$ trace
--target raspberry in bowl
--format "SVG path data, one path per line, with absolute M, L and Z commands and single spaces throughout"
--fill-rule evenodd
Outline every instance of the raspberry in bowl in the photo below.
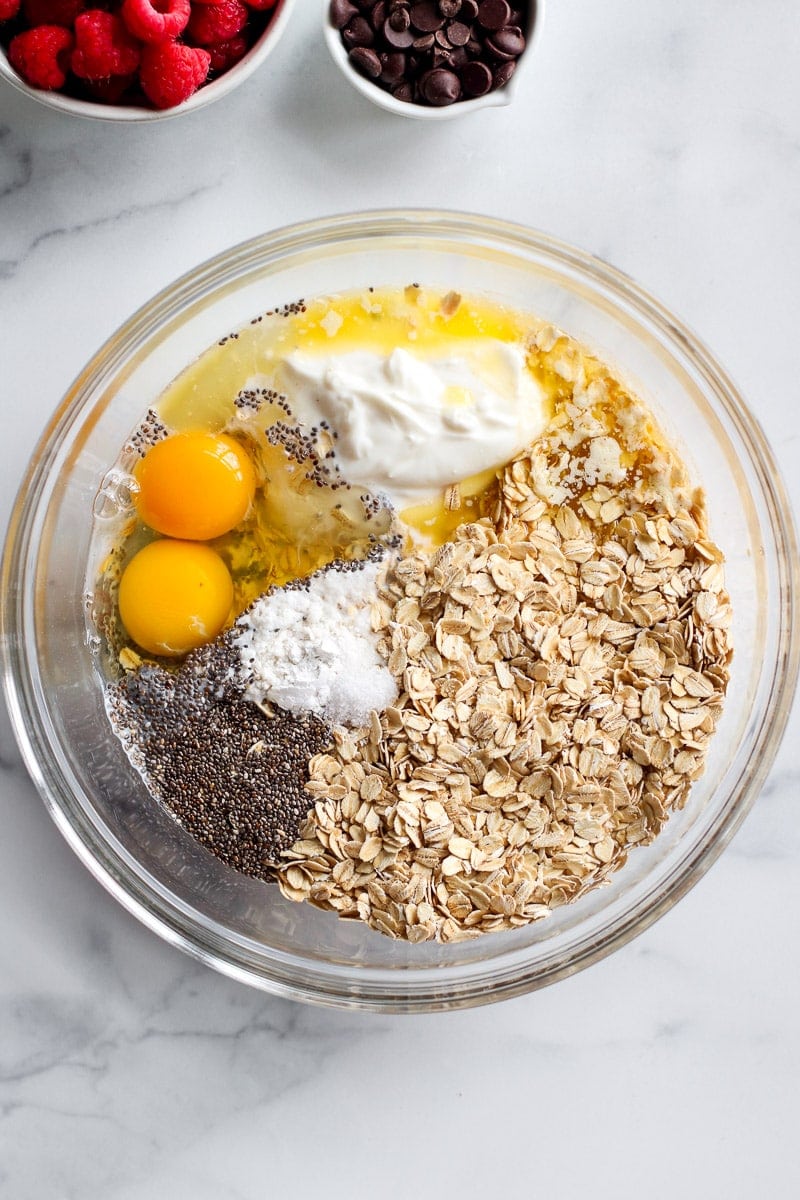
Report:
M 0 0 L 0 77 L 46 106 L 77 115 L 108 120 L 139 121 L 164 118 L 196 109 L 230 92 L 259 66 L 276 45 L 288 21 L 295 0 L 112 0 L 101 9 L 96 0 Z

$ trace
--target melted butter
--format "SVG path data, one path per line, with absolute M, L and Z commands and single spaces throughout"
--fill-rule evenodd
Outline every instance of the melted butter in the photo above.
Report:
M 309 353 L 337 351 L 366 350 L 387 354 L 399 346 L 423 352 L 439 351 L 449 342 L 473 338 L 491 338 L 506 342 L 523 341 L 531 326 L 521 315 L 483 298 L 464 297 L 452 313 L 443 311 L 441 293 L 417 288 L 401 290 L 384 289 L 333 297 L 310 302 L 305 313 L 293 318 L 281 352 L 300 348 Z M 290 345 L 293 337 L 300 339 L 295 346 Z M 332 312 L 336 320 L 329 320 Z
M 474 521 L 489 514 L 496 498 L 499 471 L 492 469 L 460 482 L 455 492 L 449 490 L 429 503 L 403 509 L 399 514 L 399 518 L 412 532 L 412 540 L 433 547 L 440 546 L 450 539 L 460 525 Z

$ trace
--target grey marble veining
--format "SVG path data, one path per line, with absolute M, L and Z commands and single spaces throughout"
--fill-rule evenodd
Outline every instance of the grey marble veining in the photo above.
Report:
M 60 837 L 29 781 L 6 725 L 0 723 L 0 1191 L 1 1200 L 257 1200 L 263 1197 L 480 1195 L 629 1198 L 796 1196 L 800 1191 L 797 1126 L 800 1115 L 800 821 L 800 716 L 796 708 L 777 762 L 751 815 L 709 874 L 662 920 L 614 956 L 551 989 L 492 1008 L 423 1018 L 378 1017 L 309 1009 L 248 990 L 177 953 L 125 913 L 90 876 Z M 396 204 L 454 207 L 520 220 L 589 249 L 630 273 L 696 329 L 738 382 L 770 438 L 796 508 L 800 506 L 800 409 L 797 398 L 797 322 L 800 261 L 800 15 L 794 0 L 645 4 L 627 0 L 550 0 L 542 46 L 513 107 L 430 129 L 389 117 L 348 89 L 328 60 L 317 29 L 318 4 L 303 0 L 276 55 L 240 91 L 199 114 L 150 128 L 119 128 L 61 118 L 0 87 L 0 316 L 3 352 L 0 523 L 5 524 L 26 460 L 58 400 L 86 360 L 135 308 L 198 261 L 264 229 L 325 213 Z

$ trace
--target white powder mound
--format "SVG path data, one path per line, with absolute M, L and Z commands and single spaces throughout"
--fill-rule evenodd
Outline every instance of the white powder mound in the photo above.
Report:
M 242 631 L 236 642 L 240 653 L 246 698 L 259 703 L 267 700 L 295 714 L 312 713 L 333 724 L 360 725 L 367 721 L 371 709 L 382 711 L 398 697 L 394 679 L 377 651 L 377 639 L 371 628 L 370 611 L 380 564 L 370 563 L 359 569 L 346 571 L 328 570 L 310 577 L 307 588 L 279 589 L 257 601 L 237 623 Z

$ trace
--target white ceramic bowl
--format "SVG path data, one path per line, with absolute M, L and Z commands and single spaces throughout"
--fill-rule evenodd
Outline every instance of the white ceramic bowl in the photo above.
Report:
M 185 102 L 172 108 L 160 110 L 139 105 L 117 105 L 79 99 L 53 91 L 47 91 L 32 87 L 23 80 L 10 64 L 4 49 L 0 46 L 0 77 L 19 91 L 45 106 L 68 114 L 113 122 L 141 122 L 167 119 L 194 111 L 228 94 L 246 80 L 264 61 L 276 46 L 286 27 L 296 0 L 278 0 L 272 19 L 260 37 L 242 59 L 218 78 L 201 88 Z
M 531 0 L 531 13 L 526 30 L 526 48 L 518 60 L 514 74 L 508 83 L 482 97 L 459 101 L 448 106 L 434 107 L 397 100 L 392 95 L 358 72 L 349 62 L 347 50 L 343 43 L 339 32 L 331 23 L 328 15 L 330 0 L 322 0 L 324 35 L 330 54 L 342 73 L 359 92 L 379 107 L 401 116 L 426 121 L 439 121 L 448 120 L 486 108 L 507 106 L 512 102 L 522 77 L 528 69 L 535 48 L 540 40 L 544 18 L 544 0 Z

